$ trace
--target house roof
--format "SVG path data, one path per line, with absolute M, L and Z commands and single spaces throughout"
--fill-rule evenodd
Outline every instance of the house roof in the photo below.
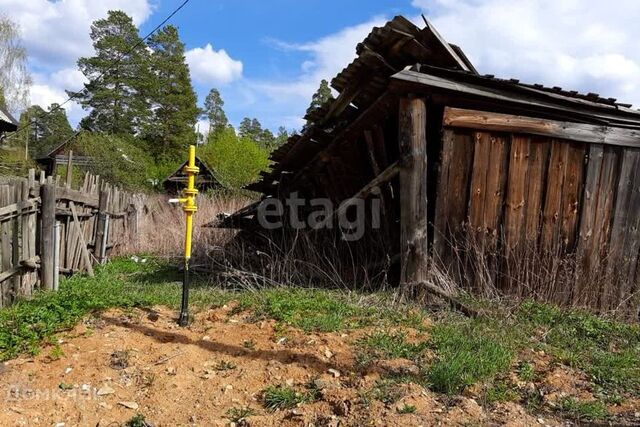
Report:
M 4 108 L 0 106 L 0 132 L 12 132 L 17 131 L 18 123 L 14 117 Z
M 331 85 L 340 95 L 304 116 L 310 124 L 304 128 L 302 134 L 293 136 L 271 154 L 272 167 L 270 172 L 263 172 L 259 181 L 245 188 L 273 196 L 283 173 L 296 173 L 304 168 L 326 147 L 338 138 L 346 138 L 350 127 L 373 109 L 390 107 L 389 93 L 407 93 L 424 91 L 450 97 L 464 107 L 479 106 L 488 110 L 506 110 L 547 118 L 635 129 L 640 127 L 640 112 L 631 109 L 631 105 L 593 93 L 583 94 L 558 87 L 548 87 L 538 84 L 527 84 L 515 79 L 500 79 L 490 75 L 480 76 L 459 46 L 448 44 L 425 18 L 426 26 L 421 29 L 399 15 L 381 27 L 375 27 L 356 49 L 357 57 L 331 81 Z
M 288 141 L 273 152 L 270 158 L 273 162 L 271 172 L 263 172 L 261 181 L 247 186 L 247 190 L 266 191 L 270 185 L 283 171 L 302 165 L 309 160 L 336 135 L 387 91 L 389 78 L 409 65 L 422 62 L 475 74 L 475 69 L 459 47 L 449 44 L 440 36 L 432 25 L 425 19 L 426 26 L 421 29 L 402 16 L 397 16 L 382 27 L 374 27 L 369 35 L 356 48 L 357 57 L 332 79 L 331 85 L 340 95 L 328 101 L 320 107 L 307 113 L 305 117 L 311 124 L 304 128 L 302 135 L 293 135 Z
M 202 160 L 196 156 L 196 165 L 200 170 L 196 178 L 196 184 L 211 184 L 216 186 L 223 187 L 222 183 L 217 178 L 212 168 L 211 168 Z M 188 177 L 183 171 L 184 167 L 188 164 L 186 160 L 171 174 L 164 179 L 163 186 L 170 182 L 171 183 L 183 183 L 187 181 Z

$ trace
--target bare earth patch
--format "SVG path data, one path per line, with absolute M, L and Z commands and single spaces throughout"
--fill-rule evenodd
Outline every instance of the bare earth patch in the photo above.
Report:
M 173 311 L 160 307 L 150 310 L 111 310 L 87 319 L 72 330 L 58 334 L 58 345 L 45 346 L 39 356 L 33 358 L 21 357 L 0 365 L 0 426 L 51 426 L 62 422 L 66 426 L 120 426 L 140 413 L 154 426 L 198 425 L 225 426 L 235 420 L 237 425 L 266 426 L 354 426 L 505 425 L 518 426 L 561 425 L 556 419 L 531 417 L 518 403 L 503 403 L 484 408 L 472 395 L 450 398 L 439 396 L 416 384 L 392 384 L 383 390 L 380 381 L 385 372 L 401 373 L 412 368 L 410 361 L 399 359 L 381 363 L 363 372 L 356 368 L 353 346 L 368 330 L 327 333 L 305 333 L 296 329 L 282 326 L 271 320 L 256 320 L 249 312 L 234 314 L 233 305 L 199 313 L 191 326 L 185 330 L 176 326 Z M 280 385 L 313 396 L 291 408 L 270 411 L 263 406 L 263 392 L 267 387 Z

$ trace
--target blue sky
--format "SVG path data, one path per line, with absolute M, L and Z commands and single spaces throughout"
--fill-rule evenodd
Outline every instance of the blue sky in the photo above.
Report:
M 228 115 L 235 126 L 245 116 L 257 118 L 274 131 L 281 124 L 290 129 L 300 127 L 305 109 L 321 78 L 329 79 L 353 59 L 356 45 L 375 26 L 400 13 L 422 26 L 420 14 L 424 12 L 448 41 L 460 45 L 481 72 L 604 95 L 640 105 L 640 23 L 640 2 L 636 0 L 451 0 L 298 0 L 221 0 L 192 0 L 170 22 L 178 27 L 185 43 L 193 80 L 201 103 L 211 87 L 217 87 L 222 93 Z M 29 55 L 29 65 L 34 77 L 30 101 L 45 106 L 65 99 L 64 89 L 78 89 L 84 79 L 75 66 L 76 58 L 93 53 L 88 34 L 91 21 L 104 17 L 108 9 L 121 9 L 132 15 L 143 35 L 164 19 L 183 0 L 0 0 L 0 10 L 19 22 Z M 77 105 L 69 105 L 68 114 L 74 124 L 85 114 Z

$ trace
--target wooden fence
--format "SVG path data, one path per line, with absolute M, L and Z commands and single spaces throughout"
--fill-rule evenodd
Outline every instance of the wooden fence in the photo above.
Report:
M 53 290 L 58 288 L 59 274 L 72 274 L 83 271 L 93 276 L 93 265 L 105 262 L 110 251 L 116 246 L 126 244 L 136 244 L 139 216 L 143 199 L 139 196 L 128 193 L 103 181 L 99 177 L 86 173 L 81 188 L 72 189 L 70 172 L 63 183 L 59 177 L 45 177 L 43 172 L 36 181 L 35 171 L 31 170 L 27 179 L 6 179 L 0 182 L 0 307 L 9 306 L 18 296 L 29 296 L 38 288 Z

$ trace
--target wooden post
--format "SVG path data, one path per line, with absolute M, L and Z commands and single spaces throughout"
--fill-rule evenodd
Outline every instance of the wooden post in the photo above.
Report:
M 54 269 L 53 284 L 54 290 L 58 291 L 59 285 L 60 260 L 60 246 L 61 234 L 60 230 L 61 226 L 59 221 L 55 221 L 54 232 Z
M 406 286 L 427 280 L 428 255 L 427 226 L 427 146 L 426 135 L 427 127 L 426 118 L 427 114 L 425 100 L 420 98 L 401 98 L 399 112 L 400 180 L 400 221 L 401 273 L 400 284 Z
M 54 290 L 54 281 L 55 241 L 55 209 L 56 205 L 55 196 L 55 186 L 52 184 L 43 184 L 40 188 L 40 196 L 42 201 L 41 214 L 41 228 L 42 232 L 41 239 L 41 279 L 42 287 L 47 290 Z
M 72 160 L 73 156 L 73 152 L 71 149 L 68 154 L 67 168 L 66 173 L 66 182 L 65 184 L 67 188 L 71 188 L 72 184 L 72 172 L 73 164 Z
M 107 234 L 106 236 L 107 211 L 109 195 L 108 191 L 102 190 L 99 194 L 99 202 L 98 221 L 96 229 L 96 235 L 95 239 L 94 252 L 97 256 L 98 263 L 103 264 L 106 257 L 106 242 Z

